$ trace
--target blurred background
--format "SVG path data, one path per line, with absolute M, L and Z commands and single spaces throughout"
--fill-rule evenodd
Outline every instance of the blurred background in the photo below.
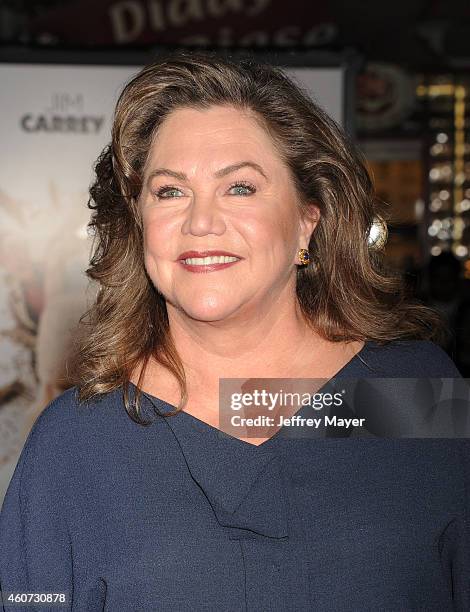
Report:
M 109 139 L 113 106 L 124 84 L 158 53 L 176 48 L 208 48 L 236 54 L 252 53 L 285 69 L 346 130 L 365 155 L 380 199 L 388 204 L 390 217 L 385 255 L 389 265 L 401 271 L 411 294 L 443 313 L 451 330 L 445 348 L 465 377 L 470 375 L 470 2 L 461 0 L 397 0 L 392 3 L 331 1 L 326 3 L 268 0 L 3 0 L 0 6 L 0 133 L 4 151 L 0 171 L 0 504 L 31 423 L 49 402 L 69 386 L 65 362 L 78 321 L 95 294 L 84 275 L 92 243 L 87 231 L 87 191 L 92 179 L 92 165 Z

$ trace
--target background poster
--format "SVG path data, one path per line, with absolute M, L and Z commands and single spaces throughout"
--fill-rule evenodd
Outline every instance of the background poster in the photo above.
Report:
M 93 290 L 85 274 L 90 255 L 91 241 L 86 228 L 90 212 L 87 207 L 88 189 L 93 178 L 93 165 L 104 146 L 109 142 L 112 115 L 117 98 L 124 85 L 140 70 L 140 66 L 122 66 L 0 63 L 0 109 L 0 134 L 3 152 L 0 168 L 0 505 L 26 437 L 34 421 L 47 404 L 68 387 L 64 364 L 75 327 L 93 297 Z M 339 123 L 343 122 L 344 96 L 344 67 L 285 69 Z

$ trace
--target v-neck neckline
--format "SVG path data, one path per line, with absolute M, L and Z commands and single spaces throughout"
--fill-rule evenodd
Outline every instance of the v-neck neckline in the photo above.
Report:
M 187 420 L 188 423 L 192 421 L 201 427 L 206 428 L 213 434 L 233 440 L 246 447 L 251 447 L 255 449 L 259 449 L 260 453 L 263 449 L 269 450 L 271 444 L 275 444 L 282 436 L 283 431 L 287 429 L 286 425 L 282 425 L 273 435 L 260 444 L 254 444 L 231 435 L 203 420 L 181 409 L 173 418 L 180 417 Z M 357 361 L 362 359 L 372 345 L 372 341 L 366 340 L 363 347 L 315 392 L 320 393 L 339 377 L 344 377 L 346 371 L 352 367 Z M 152 402 L 156 402 L 161 405 L 168 411 L 175 411 L 177 407 L 163 400 L 144 391 L 141 392 Z M 128 383 L 136 390 L 137 386 L 131 381 Z M 306 406 L 302 406 L 295 414 L 297 414 Z

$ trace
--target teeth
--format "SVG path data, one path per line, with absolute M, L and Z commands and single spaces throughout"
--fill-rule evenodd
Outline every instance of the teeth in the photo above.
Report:
M 226 263 L 239 260 L 240 259 L 236 257 L 224 256 L 213 256 L 211 257 L 197 258 L 193 258 L 185 259 L 184 263 L 191 265 L 200 265 L 217 264 Z

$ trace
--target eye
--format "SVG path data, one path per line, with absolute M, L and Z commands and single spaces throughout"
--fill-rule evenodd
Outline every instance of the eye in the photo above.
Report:
M 235 189 L 238 191 L 233 195 L 248 196 L 256 192 L 256 188 L 251 184 L 245 181 L 241 181 L 231 184 L 229 190 Z
M 181 190 L 175 187 L 176 186 L 167 185 L 163 186 L 153 193 L 158 199 L 168 199 L 174 197 L 179 197 L 174 195 L 176 191 L 181 193 Z

